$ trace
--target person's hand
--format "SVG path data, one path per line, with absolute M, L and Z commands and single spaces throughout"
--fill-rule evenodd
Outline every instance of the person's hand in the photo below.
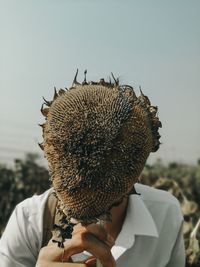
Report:
M 113 257 L 111 253 L 111 248 L 114 244 L 113 238 L 107 233 L 103 227 L 97 224 L 91 224 L 87 226 L 83 226 L 79 224 L 74 227 L 71 239 L 66 240 L 64 244 L 64 249 L 58 247 L 57 244 L 50 241 L 48 246 L 41 248 L 36 266 L 37 267 L 82 267 L 86 266 L 88 267 L 92 267 L 96 265 L 96 259 L 98 258 L 101 262 L 104 267 L 113 267 L 116 265 Z M 85 251 L 83 250 L 90 252 L 93 256 L 89 257 L 84 263 L 71 263 L 71 256 L 78 253 Z

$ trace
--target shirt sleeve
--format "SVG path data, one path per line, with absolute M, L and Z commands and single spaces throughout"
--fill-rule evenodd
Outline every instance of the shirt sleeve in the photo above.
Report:
M 42 245 L 43 227 L 43 216 L 46 203 L 49 194 L 51 190 L 51 188 L 40 195 L 35 195 L 32 197 L 26 199 L 17 205 L 14 210 L 8 222 L 5 230 L 0 241 L 0 266 L 5 267 L 34 267 L 36 263 L 38 255 Z
M 32 236 L 33 232 L 29 219 L 28 215 L 25 211 L 23 205 L 19 204 L 14 210 L 9 220 L 5 230 L 0 241 L 0 266 L 9 267 L 30 267 L 35 266 L 36 258 L 34 248 L 30 239 L 30 236 Z
M 179 231 L 176 241 L 171 254 L 170 260 L 167 265 L 166 267 L 185 267 L 185 249 L 183 235 L 183 222 L 182 224 Z

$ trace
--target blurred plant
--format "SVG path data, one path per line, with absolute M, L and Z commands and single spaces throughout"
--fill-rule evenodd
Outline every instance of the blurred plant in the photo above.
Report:
M 188 265 L 191 266 L 199 267 L 200 265 L 200 247 L 199 242 L 197 238 L 197 234 L 200 228 L 200 217 L 193 231 L 191 232 L 189 241 L 189 245 L 187 249 L 187 257 Z
M 175 162 L 170 163 L 167 165 L 163 164 L 161 160 L 158 160 L 155 164 L 146 166 L 140 178 L 142 183 L 147 184 L 156 188 L 168 191 L 171 193 L 179 200 L 184 218 L 184 223 L 183 228 L 184 238 L 186 250 L 186 255 L 187 267 L 195 267 L 200 266 L 200 231 L 199 226 L 200 222 L 198 221 L 200 217 L 200 165 L 198 161 L 196 166 L 190 165 L 182 164 Z
M 37 161 L 39 158 L 37 154 L 33 154 L 29 153 L 31 154 L 27 154 L 24 160 L 20 159 L 16 159 L 13 169 L 6 166 L 7 165 L 0 164 L 0 191 L 1 195 L 0 210 L 0 216 L 1 220 L 0 225 L 0 234 L 2 234 L 4 228 L 15 206 L 20 202 L 26 198 L 31 196 L 34 194 L 40 194 L 50 187 L 50 185 L 48 172 L 46 168 L 38 164 Z

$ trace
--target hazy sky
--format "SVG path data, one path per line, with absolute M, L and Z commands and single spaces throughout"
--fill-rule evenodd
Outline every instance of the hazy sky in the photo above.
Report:
M 158 152 L 151 156 L 150 160 L 160 157 L 167 161 L 178 161 L 194 163 L 200 156 L 200 30 L 200 0 L 141 1 L 127 0 L 118 1 L 72 0 L 0 0 L 0 144 L 0 162 L 11 162 L 13 158 L 23 156 L 24 151 L 33 151 L 42 154 L 36 143 L 42 141 L 41 131 L 37 124 L 45 121 L 39 111 L 43 96 L 50 101 L 53 95 L 53 87 L 70 87 L 77 67 L 80 71 L 79 77 L 82 82 L 84 69 L 88 69 L 88 80 L 97 80 L 103 77 L 108 78 L 112 71 L 120 79 L 121 83 L 131 84 L 139 95 L 139 84 L 151 100 L 152 104 L 159 106 L 159 117 L 163 124 L 161 132 L 163 144 Z

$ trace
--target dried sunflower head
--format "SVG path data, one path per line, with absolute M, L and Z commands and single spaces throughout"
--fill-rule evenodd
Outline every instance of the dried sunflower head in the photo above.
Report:
M 45 155 L 48 161 L 53 186 L 61 206 L 68 218 L 74 218 L 81 221 L 89 221 L 99 217 L 107 213 L 112 206 L 114 202 L 118 201 L 131 192 L 134 184 L 137 180 L 150 153 L 156 151 L 159 147 L 159 140 L 160 136 L 158 132 L 161 123 L 156 115 L 157 111 L 157 107 L 152 106 L 147 96 L 142 93 L 138 98 L 132 87 L 127 85 L 119 85 L 118 79 L 108 83 L 101 79 L 100 82 L 93 82 L 87 83 L 86 78 L 82 84 L 76 82 L 76 76 L 72 86 L 69 90 L 60 90 L 57 94 L 56 89 L 53 101 L 45 101 L 47 108 L 42 107 L 41 111 L 46 118 L 46 122 L 42 125 L 44 142 L 41 146 L 44 150 Z

